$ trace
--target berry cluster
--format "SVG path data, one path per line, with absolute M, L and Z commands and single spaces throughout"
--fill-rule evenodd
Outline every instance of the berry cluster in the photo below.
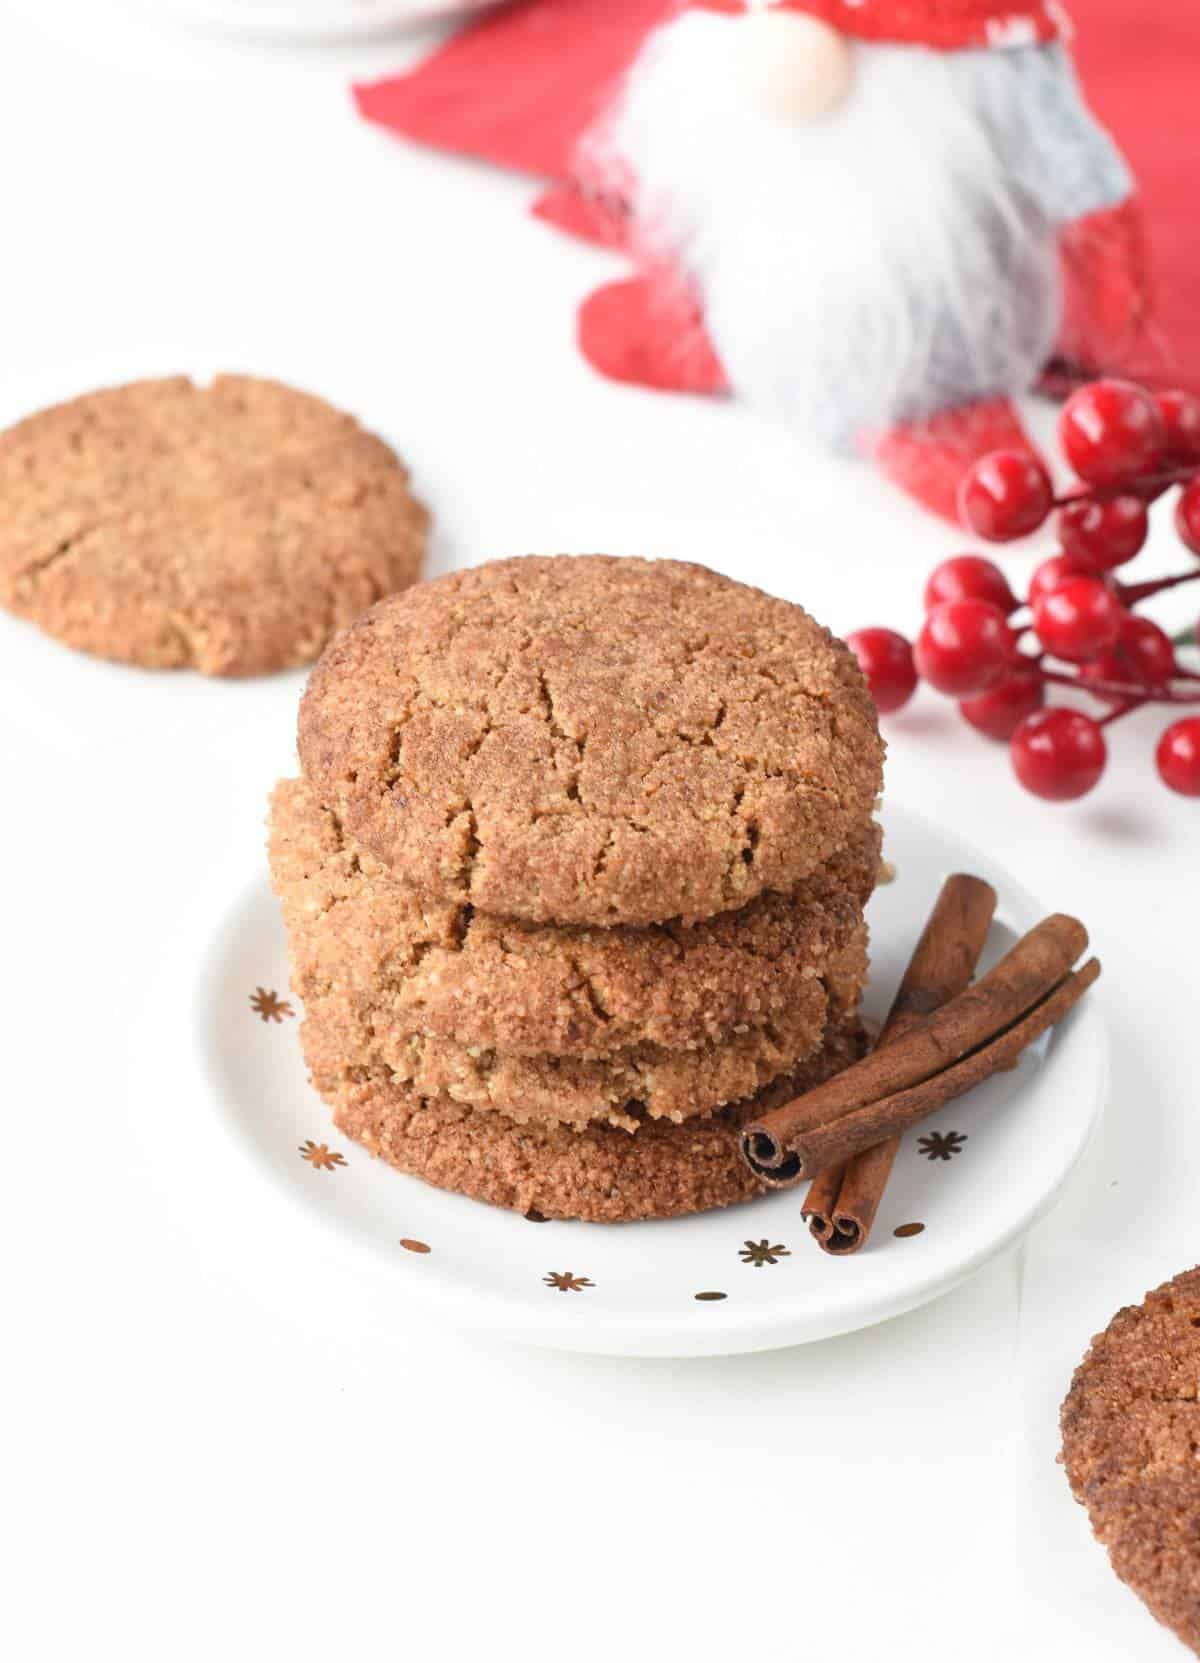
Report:
M 961 518 L 979 537 L 996 542 L 1012 541 L 1040 528 L 1054 511 L 1060 550 L 1036 567 L 1023 604 L 998 566 L 979 555 L 963 554 L 939 564 L 925 585 L 925 621 L 914 645 L 891 629 L 867 628 L 848 637 L 881 712 L 895 711 L 910 699 L 920 679 L 958 701 L 963 718 L 984 734 L 1008 743 L 1016 776 L 1030 792 L 1052 801 L 1079 798 L 1096 786 L 1108 761 L 1104 728 L 1132 710 L 1151 703 L 1200 705 L 1200 674 L 1177 663 L 1175 640 L 1134 608 L 1162 590 L 1200 579 L 1200 563 L 1172 577 L 1138 583 L 1121 582 L 1114 573 L 1140 553 L 1149 533 L 1149 504 L 1176 487 L 1175 526 L 1189 552 L 1200 557 L 1200 399 L 1179 391 L 1154 395 L 1129 382 L 1102 380 L 1080 388 L 1065 404 L 1059 424 L 1062 447 L 1082 486 L 1057 500 L 1045 465 L 1028 452 L 996 452 L 976 463 L 964 480 L 960 497 Z M 1177 720 L 1163 732 L 1156 751 L 1157 772 L 1168 787 L 1185 796 L 1200 797 L 1200 714 Z M 1049 688 L 1072 687 L 1108 707 L 1099 718 L 1067 705 L 1048 705 Z

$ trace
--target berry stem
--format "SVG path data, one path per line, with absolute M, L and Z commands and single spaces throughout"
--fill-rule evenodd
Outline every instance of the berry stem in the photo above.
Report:
M 1182 692 L 1166 685 L 1143 687 L 1100 680 L 1084 681 L 1077 676 L 1039 667 L 1039 673 L 1047 683 L 1071 687 L 1103 699 L 1110 699 L 1125 703 L 1139 703 L 1193 704 L 1200 703 L 1200 691 Z
M 1142 698 L 1125 700 L 1118 703 L 1104 716 L 1098 719 L 1098 726 L 1105 727 L 1119 719 L 1123 716 L 1139 708 L 1148 701 Z
M 1119 598 L 1125 606 L 1130 607 L 1138 604 L 1143 600 L 1180 585 L 1200 580 L 1200 567 L 1166 578 L 1119 586 Z

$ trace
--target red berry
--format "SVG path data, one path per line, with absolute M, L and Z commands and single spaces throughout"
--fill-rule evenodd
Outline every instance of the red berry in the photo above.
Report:
M 1169 788 L 1183 796 L 1200 797 L 1200 715 L 1176 721 L 1163 732 L 1156 750 L 1156 764 L 1160 777 Z
M 1048 652 L 1068 661 L 1087 661 L 1117 640 L 1121 629 L 1123 613 L 1120 603 L 1109 588 L 1095 577 L 1074 577 L 1038 599 L 1033 607 L 1033 624 L 1039 639 Z
M 1177 669 L 1173 643 L 1163 630 L 1150 619 L 1128 613 L 1123 617 L 1118 641 L 1081 666 L 1079 674 L 1083 680 L 1160 686 L 1170 680 Z
M 1004 574 L 995 563 L 980 556 L 965 554 L 942 561 L 931 573 L 924 592 L 924 604 L 926 612 L 945 601 L 968 598 L 983 600 L 999 608 L 1006 616 L 1017 608 L 1018 603 Z
M 1145 502 L 1135 495 L 1119 495 L 1103 501 L 1082 497 L 1065 505 L 1058 517 L 1058 529 L 1064 553 L 1088 560 L 1099 568 L 1112 569 L 1132 559 L 1145 544 L 1149 530 L 1149 516 Z
M 1191 480 L 1182 492 L 1177 502 L 1175 516 L 1176 529 L 1181 539 L 1192 552 L 1200 555 L 1200 476 Z
M 1079 554 L 1059 554 L 1048 558 L 1035 568 L 1029 587 L 1029 603 L 1032 607 L 1042 596 L 1050 593 L 1072 579 L 1080 577 L 1089 577 L 1107 581 L 1092 561 Z
M 1087 682 L 1140 682 L 1145 687 L 1160 687 L 1175 675 L 1175 649 L 1169 635 L 1150 619 L 1140 619 L 1135 612 L 1128 612 L 1120 622 L 1120 633 L 1113 645 L 1079 667 L 1079 675 Z
M 1010 753 L 1017 777 L 1025 788 L 1037 796 L 1054 801 L 1064 801 L 1082 797 L 1094 787 L 1102 775 L 1107 759 L 1107 746 L 1099 723 L 1081 713 L 1062 706 L 1037 711 L 1025 719 L 1013 734 Z
M 1156 401 L 1165 429 L 1168 461 L 1177 465 L 1200 461 L 1200 399 L 1188 392 L 1173 390 L 1158 394 Z
M 1132 668 L 1120 653 L 1118 647 L 1112 646 L 1078 666 L 1080 681 L 1089 683 L 1098 682 L 1123 684 L 1127 685 L 1135 680 Z M 1098 697 L 1109 696 L 1098 693 Z
M 960 702 L 959 710 L 971 725 L 992 738 L 1007 741 L 1026 717 L 1043 706 L 1045 694 L 1045 683 L 1034 668 L 1022 668 L 1011 674 L 993 688 L 973 698 Z
M 1047 470 L 1038 458 L 1026 451 L 997 451 L 983 457 L 964 476 L 959 489 L 959 514 L 964 524 L 978 535 L 990 541 L 1012 541 L 1030 533 L 1045 523 L 1053 504 L 1053 488 Z
M 1116 650 L 1128 659 L 1138 679 L 1150 685 L 1162 685 L 1175 675 L 1177 667 L 1173 642 L 1164 630 L 1150 619 L 1127 613 L 1122 622 Z
M 1059 425 L 1060 439 L 1068 461 L 1080 477 L 1093 485 L 1110 486 L 1134 480 L 1164 464 L 1167 432 L 1155 398 L 1133 383 L 1108 378 L 1086 385 L 1073 394 L 1063 408 Z
M 882 714 L 900 709 L 913 694 L 918 681 L 911 645 L 904 636 L 887 628 L 869 627 L 852 633 L 845 639 L 859 663 L 878 711 Z
M 933 609 L 927 616 L 916 643 L 914 655 L 919 674 L 941 693 L 961 699 L 985 691 L 1002 678 L 1012 647 L 1011 634 L 1000 609 L 984 601 L 969 598 L 944 602 Z

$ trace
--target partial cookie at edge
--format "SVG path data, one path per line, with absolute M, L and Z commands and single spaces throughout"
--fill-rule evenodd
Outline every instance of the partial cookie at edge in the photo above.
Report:
M 1075 1374 L 1062 1410 L 1062 1458 L 1075 1498 L 1086 1507 L 1096 1537 L 1107 1548 L 1114 1571 L 1185 1645 L 1200 1654 L 1200 1335 L 1200 1270 L 1198 1266 L 1150 1292 L 1140 1306 L 1123 1308 L 1094 1340 Z

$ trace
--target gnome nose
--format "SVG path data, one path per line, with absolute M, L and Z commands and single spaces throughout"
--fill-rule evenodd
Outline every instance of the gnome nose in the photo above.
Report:
M 853 78 L 852 50 L 844 35 L 815 17 L 781 8 L 755 11 L 738 20 L 739 69 L 744 86 L 758 108 L 774 118 L 797 123 L 814 120 L 830 112 L 848 96 Z

